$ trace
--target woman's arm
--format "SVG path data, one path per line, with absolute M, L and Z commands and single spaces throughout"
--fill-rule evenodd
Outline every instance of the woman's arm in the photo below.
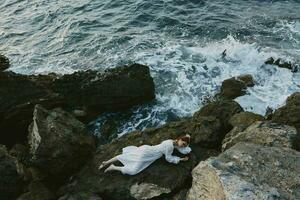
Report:
M 189 159 L 187 157 L 183 158 L 177 157 L 179 156 L 174 156 L 172 155 L 173 151 L 174 148 L 172 143 L 169 144 L 168 142 L 165 147 L 165 158 L 168 162 L 176 164 L 180 162 L 181 161 L 185 161 Z
M 180 157 L 171 155 L 165 155 L 165 158 L 168 162 L 176 164 L 180 162 L 181 158 L 180 160 Z
M 183 154 L 187 154 L 191 152 L 191 148 L 189 146 L 185 147 L 180 147 L 176 146 L 175 148 L 181 153 Z

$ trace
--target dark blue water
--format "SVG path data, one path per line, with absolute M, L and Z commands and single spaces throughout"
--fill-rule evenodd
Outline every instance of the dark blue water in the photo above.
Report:
M 293 92 L 300 90 L 300 74 L 270 66 L 261 67 L 265 59 L 271 56 L 280 57 L 296 62 L 300 61 L 300 0 L 277 1 L 264 0 L 217 0 L 213 1 L 199 0 L 94 0 L 33 0 L 2 0 L 0 6 L 0 53 L 7 55 L 11 59 L 12 70 L 21 73 L 30 74 L 54 72 L 61 73 L 71 73 L 77 70 L 110 68 L 134 62 L 148 65 L 155 80 L 157 98 L 155 102 L 139 107 L 134 108 L 126 113 L 111 113 L 101 116 L 95 125 L 96 129 L 107 118 L 114 118 L 119 125 L 119 133 L 121 134 L 133 129 L 142 129 L 148 126 L 156 126 L 183 116 L 188 116 L 201 107 L 204 97 L 215 94 L 223 80 L 232 76 L 248 73 L 254 75 L 256 86 L 248 90 L 248 95 L 236 99 L 245 109 L 263 114 L 267 106 L 275 108 L 283 104 L 286 97 Z M 220 54 L 227 48 L 227 59 L 222 59 Z

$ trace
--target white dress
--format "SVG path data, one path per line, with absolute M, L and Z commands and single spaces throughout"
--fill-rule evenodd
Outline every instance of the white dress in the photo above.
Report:
M 179 152 L 183 154 L 187 154 L 191 152 L 191 148 L 189 146 L 185 147 L 181 147 L 175 146 L 173 145 L 173 141 L 172 139 L 168 139 L 157 145 L 152 145 L 132 146 L 128 146 L 122 149 L 122 154 L 116 156 L 119 161 L 124 165 L 121 169 L 122 174 L 134 175 L 140 172 L 147 167 L 156 160 L 163 156 L 164 155 L 166 160 L 171 163 L 175 163 L 175 164 L 179 163 L 180 159 L 178 156 L 173 156 L 172 154 L 175 147 Z

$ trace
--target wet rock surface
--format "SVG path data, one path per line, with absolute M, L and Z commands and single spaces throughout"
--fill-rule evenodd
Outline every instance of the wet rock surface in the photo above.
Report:
M 5 70 L 9 68 L 10 65 L 9 60 L 6 56 L 0 54 L 0 73 Z
M 271 57 L 265 61 L 265 64 L 274 65 L 275 65 L 281 68 L 285 68 L 290 70 L 295 73 L 299 71 L 300 67 L 298 64 L 293 63 L 289 61 L 284 61 L 283 59 L 279 58 L 276 59 L 276 58 Z
M 220 88 L 220 93 L 217 94 L 217 97 L 221 98 L 230 99 L 235 99 L 235 98 L 246 94 L 247 87 L 253 87 L 254 85 L 254 81 L 252 76 L 248 74 L 247 75 L 243 75 L 224 80 L 222 83 L 221 90 Z

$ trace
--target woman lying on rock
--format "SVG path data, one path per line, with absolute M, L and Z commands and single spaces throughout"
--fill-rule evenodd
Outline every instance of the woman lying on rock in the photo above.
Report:
M 110 164 L 112 164 L 104 171 L 106 172 L 116 170 L 114 171 L 119 171 L 123 174 L 134 175 L 140 172 L 147 167 L 156 160 L 164 155 L 166 160 L 171 163 L 177 164 L 181 161 L 188 161 L 188 156 L 182 158 L 172 155 L 174 148 L 183 154 L 187 154 L 191 152 L 191 148 L 188 146 L 190 142 L 190 135 L 187 134 L 176 139 L 168 139 L 164 141 L 157 145 L 152 145 L 132 146 L 128 146 L 122 149 L 122 154 L 118 155 L 107 161 L 103 161 L 99 168 L 101 169 Z M 124 166 L 116 166 L 112 163 L 116 161 L 120 161 Z

